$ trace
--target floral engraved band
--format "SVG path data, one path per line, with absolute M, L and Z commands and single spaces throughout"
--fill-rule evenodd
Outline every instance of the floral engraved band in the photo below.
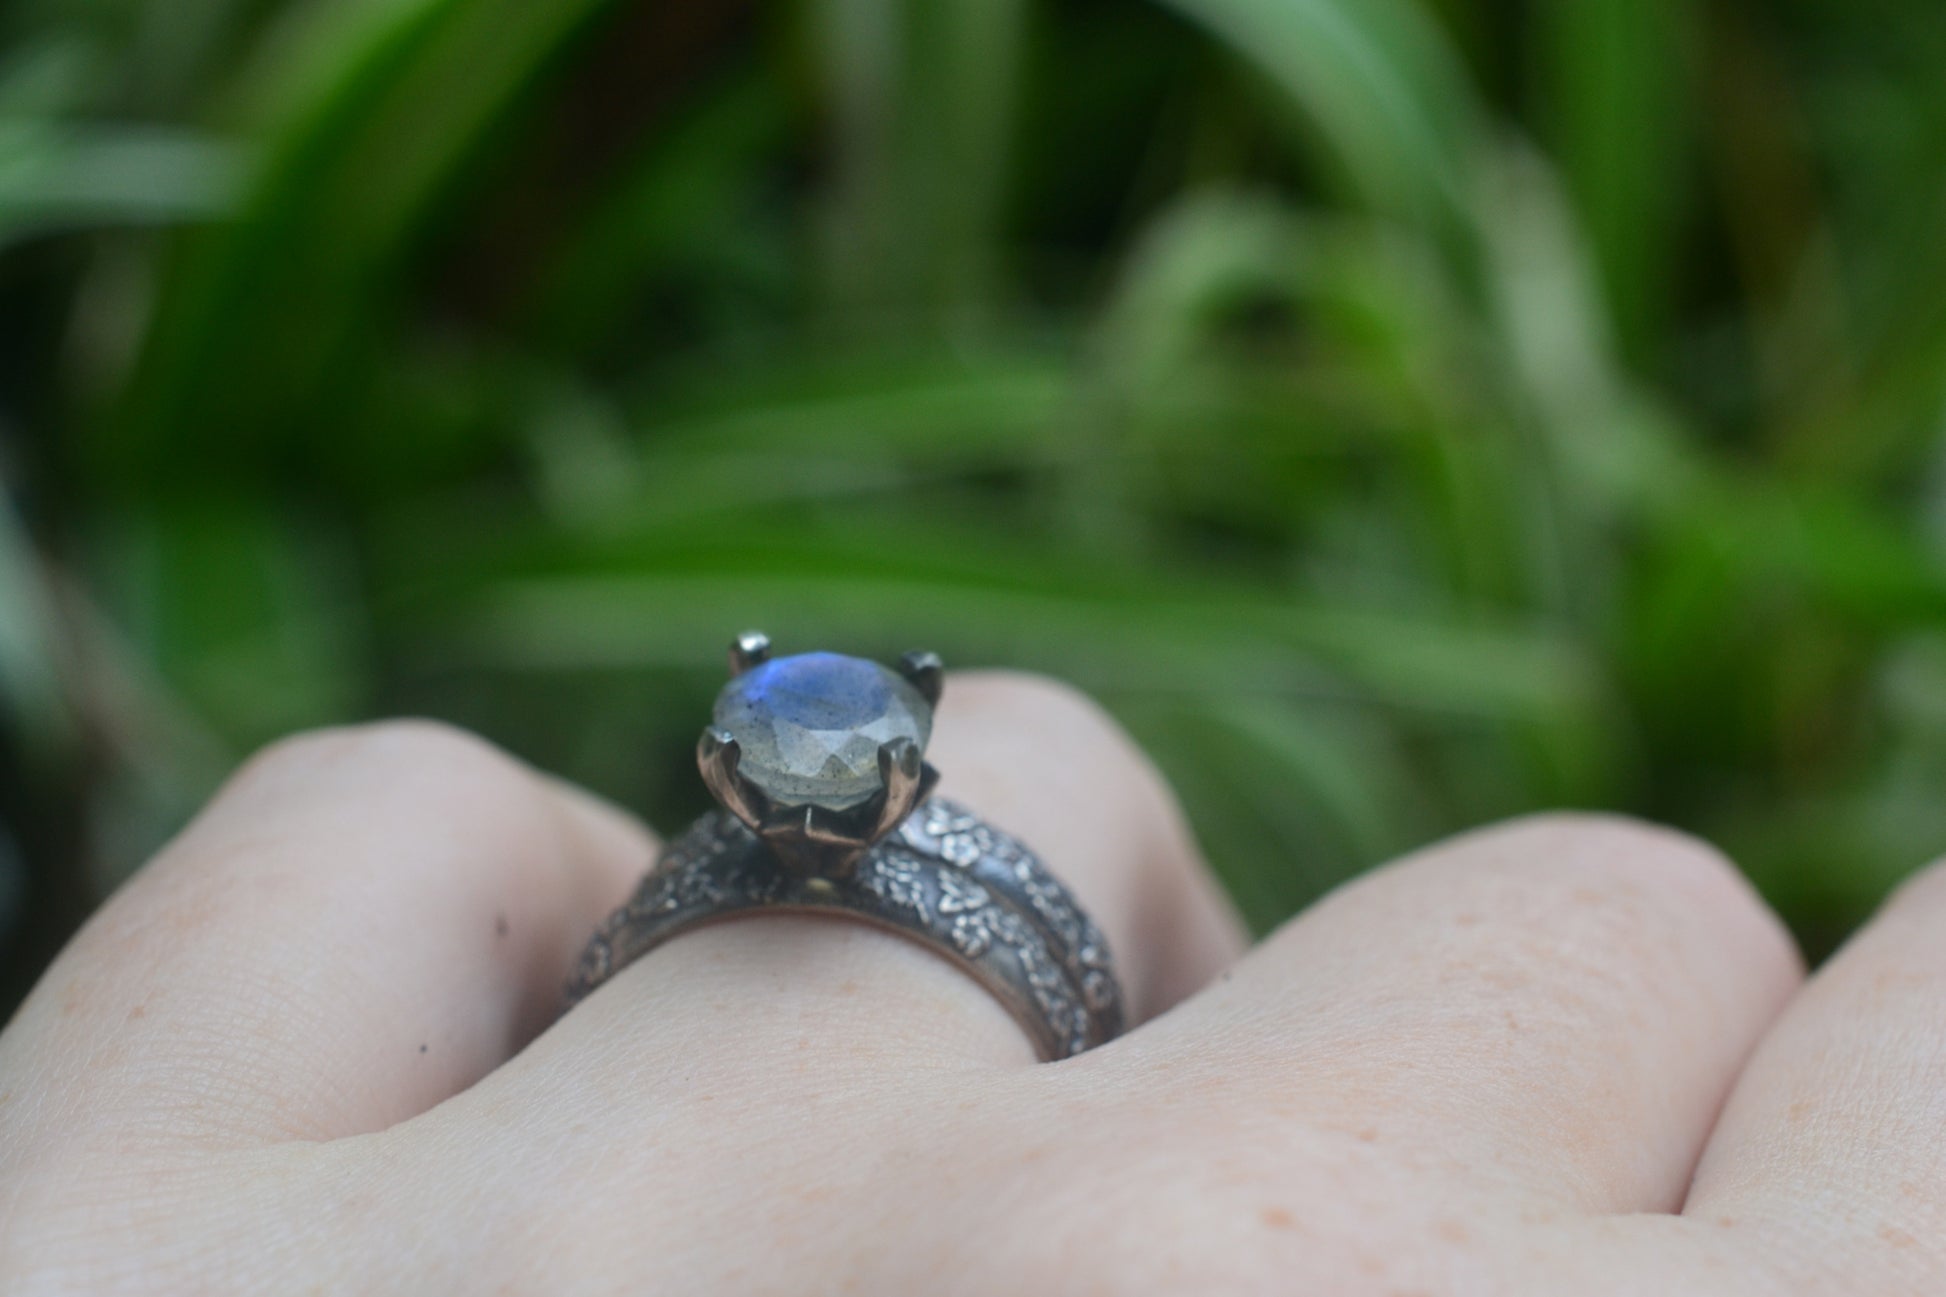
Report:
M 1065 1058 L 1112 1039 L 1123 1027 L 1122 1000 L 1103 935 L 1031 850 L 958 805 L 930 795 L 939 773 L 921 759 L 943 680 L 939 659 L 930 653 L 908 653 L 896 669 L 824 652 L 772 660 L 766 637 L 750 632 L 731 646 L 732 673 L 697 748 L 703 779 L 720 805 L 671 842 L 626 905 L 613 914 L 589 943 L 567 991 L 572 1003 L 657 946 L 698 925 L 756 911 L 841 913 L 913 938 L 968 971 L 1011 1012 L 1046 1060 Z

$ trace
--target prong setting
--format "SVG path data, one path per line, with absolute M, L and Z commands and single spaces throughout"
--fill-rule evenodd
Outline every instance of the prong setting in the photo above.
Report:
M 909 739 L 899 738 L 881 745 L 877 757 L 883 783 L 883 794 L 871 834 L 874 841 L 896 829 L 917 806 L 928 786 L 925 776 L 930 769 L 922 760 L 918 746 Z
M 899 673 L 913 685 L 931 706 L 937 706 L 942 695 L 944 668 L 939 654 L 930 651 L 914 650 L 902 655 L 898 667 Z
M 735 739 L 714 728 L 704 730 L 698 744 L 698 763 L 705 782 L 718 802 L 768 844 L 781 860 L 800 872 L 834 878 L 847 876 L 865 851 L 902 824 L 938 781 L 938 772 L 919 758 L 917 746 L 908 740 L 893 741 L 880 750 L 888 781 L 878 794 L 860 805 L 840 810 L 814 805 L 779 805 L 738 772 L 739 749 Z
M 762 822 L 764 811 L 761 792 L 739 775 L 741 750 L 737 740 L 727 732 L 713 727 L 706 727 L 698 740 L 697 757 L 699 769 L 706 786 L 716 800 L 738 818 L 755 829 Z
M 731 648 L 732 681 L 719 698 L 715 721 L 698 739 L 697 760 L 703 780 L 718 803 L 756 834 L 794 872 L 830 878 L 845 878 L 873 845 L 898 829 L 932 790 L 940 776 L 922 757 L 943 672 L 936 654 L 908 653 L 896 669 L 824 652 L 771 661 L 769 640 L 753 632 L 737 637 Z
M 739 634 L 732 642 L 729 649 L 729 663 L 732 677 L 739 676 L 769 660 L 771 653 L 771 641 L 763 631 L 751 630 Z

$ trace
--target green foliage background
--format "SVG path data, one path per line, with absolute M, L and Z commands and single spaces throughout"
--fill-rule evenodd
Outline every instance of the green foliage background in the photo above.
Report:
M 1946 428 L 1946 22 L 1928 0 L 797 0 L 10 0 L 0 20 L 0 904 L 14 995 L 104 888 L 142 859 L 250 747 L 293 727 L 401 711 L 446 715 L 669 823 L 698 803 L 687 751 L 731 630 L 761 624 L 782 643 L 888 655 L 910 646 L 1069 676 L 1113 706 L 1174 778 L 1214 859 L 1252 920 L 1266 926 L 1347 874 L 1449 830 L 1539 806 L 1611 806 L 1683 824 L 1729 849 L 1820 952 L 1905 871 L 1946 848 Z

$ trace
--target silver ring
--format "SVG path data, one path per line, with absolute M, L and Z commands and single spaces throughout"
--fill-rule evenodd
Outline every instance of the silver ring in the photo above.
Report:
M 929 796 L 939 774 L 920 759 L 943 678 L 936 655 L 908 653 L 897 670 L 825 653 L 771 660 L 768 639 L 754 632 L 739 637 L 731 649 L 732 675 L 698 744 L 698 767 L 722 809 L 706 815 L 668 845 L 629 901 L 607 920 L 589 943 L 567 989 L 570 1005 L 660 944 L 699 925 L 757 911 L 844 914 L 915 939 L 972 974 L 1019 1022 L 1044 1060 L 1063 1059 L 1111 1039 L 1123 1028 L 1122 998 L 1105 939 L 1067 890 L 1025 845 L 952 802 Z

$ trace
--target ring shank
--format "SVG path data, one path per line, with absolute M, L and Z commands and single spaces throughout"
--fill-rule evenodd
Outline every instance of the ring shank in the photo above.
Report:
M 568 988 L 569 1003 L 577 1001 L 641 956 L 686 930 L 757 912 L 842 914 L 909 937 L 945 957 L 977 979 L 1020 1023 L 1045 1061 L 1069 1057 L 1118 1035 L 1123 1021 L 1121 998 L 1104 939 L 1066 890 L 1024 846 L 953 804 L 932 798 L 840 877 L 791 869 L 738 819 L 720 810 L 705 816 L 669 845 L 628 903 L 614 913 L 592 940 Z

